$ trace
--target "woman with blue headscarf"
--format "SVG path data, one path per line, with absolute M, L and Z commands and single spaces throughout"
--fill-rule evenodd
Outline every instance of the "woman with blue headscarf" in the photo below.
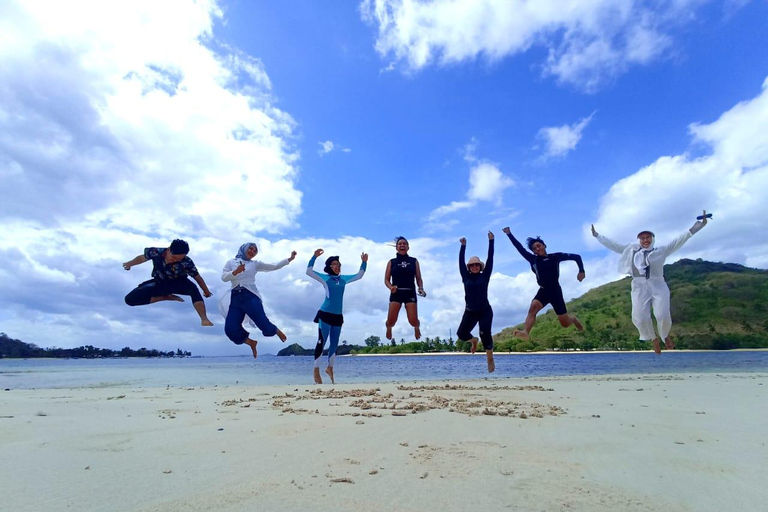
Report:
M 258 249 L 255 243 L 247 243 L 242 245 L 234 259 L 228 261 L 225 265 L 222 272 L 222 281 L 231 282 L 232 289 L 223 296 L 219 304 L 219 310 L 225 318 L 225 333 L 230 340 L 239 345 L 246 344 L 252 349 L 253 357 L 257 358 L 257 340 L 251 339 L 248 331 L 242 326 L 247 315 L 249 324 L 258 328 L 264 336 L 269 337 L 277 335 L 282 342 L 286 342 L 286 335 L 272 323 L 267 317 L 264 310 L 261 297 L 255 283 L 255 275 L 259 272 L 265 272 L 277 270 L 289 264 L 296 256 L 296 251 L 292 251 L 291 256 L 274 264 L 264 263 L 253 259 L 258 253 Z

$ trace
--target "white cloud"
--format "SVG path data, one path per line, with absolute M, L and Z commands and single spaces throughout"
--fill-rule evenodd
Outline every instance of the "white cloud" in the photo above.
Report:
M 361 5 L 361 13 L 364 20 L 378 28 L 376 48 L 380 55 L 405 64 L 408 70 L 415 71 L 432 64 L 445 65 L 483 57 L 492 62 L 506 57 L 525 52 L 533 46 L 548 48 L 548 58 L 542 65 L 544 75 L 553 75 L 561 82 L 573 84 L 588 91 L 594 90 L 635 64 L 646 64 L 665 55 L 672 46 L 671 30 L 691 19 L 695 9 L 707 0 L 682 0 L 661 4 L 638 0 L 619 2 L 612 0 L 573 1 L 541 0 L 364 0 Z
M 323 157 L 325 155 L 332 152 L 332 151 L 336 150 L 340 151 L 344 153 L 350 153 L 352 149 L 344 147 L 340 147 L 332 141 L 328 140 L 323 142 L 319 142 L 320 148 L 318 151 L 319 156 Z
M 544 158 L 552 158 L 565 156 L 569 152 L 575 149 L 582 137 L 582 133 L 593 117 L 594 113 L 571 125 L 564 125 L 556 127 L 545 127 L 540 129 L 537 135 L 537 138 L 544 141 L 546 147 L 545 148 Z
M 686 154 L 661 157 L 651 164 L 614 184 L 601 200 L 599 214 L 595 224 L 599 232 L 617 240 L 630 242 L 641 229 L 650 229 L 655 232 L 658 243 L 663 243 L 690 227 L 704 208 L 715 216 L 706 227 L 686 244 L 676 257 L 700 257 L 716 261 L 729 261 L 762 268 L 768 266 L 768 237 L 761 221 L 768 216 L 768 204 L 765 200 L 765 192 L 768 188 L 768 150 L 764 134 L 768 132 L 768 89 L 764 86 L 762 92 L 755 98 L 739 103 L 709 124 L 693 124 L 690 128 L 696 144 L 704 144 L 712 150 L 710 154 L 694 159 Z

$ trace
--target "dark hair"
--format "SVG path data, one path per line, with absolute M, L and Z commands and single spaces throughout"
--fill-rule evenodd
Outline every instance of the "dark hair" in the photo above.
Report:
M 332 275 L 338 275 L 332 271 L 331 267 L 331 263 L 334 261 L 339 261 L 340 263 L 339 256 L 330 256 L 330 257 L 326 259 L 324 270 L 327 274 Z
M 170 245 L 170 250 L 172 254 L 176 255 L 180 255 L 184 254 L 185 255 L 189 253 L 189 246 L 187 242 L 183 240 L 179 239 L 174 239 Z
M 395 246 L 402 240 L 408 243 L 408 240 L 403 236 L 397 236 L 396 238 L 395 236 L 394 242 Z
M 533 237 L 529 237 L 526 239 L 526 243 L 528 247 L 528 249 L 532 251 L 533 249 L 533 244 L 537 242 L 541 243 L 546 249 L 546 245 L 544 241 L 538 236 L 534 238 Z

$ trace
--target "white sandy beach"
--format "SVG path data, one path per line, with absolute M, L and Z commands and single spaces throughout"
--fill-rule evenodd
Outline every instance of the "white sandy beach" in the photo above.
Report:
M 684 375 L 498 379 L 467 381 L 243 388 L 114 388 L 4 391 L 0 396 L 0 479 L 2 511 L 262 511 L 285 510 L 340 511 L 659 511 L 763 511 L 768 502 L 767 467 L 768 374 L 688 374 Z

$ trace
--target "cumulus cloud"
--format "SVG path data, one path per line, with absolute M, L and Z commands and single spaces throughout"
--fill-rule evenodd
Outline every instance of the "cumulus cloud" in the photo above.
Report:
M 595 113 L 588 116 L 573 124 L 554 127 L 545 127 L 540 129 L 537 135 L 537 139 L 544 141 L 545 147 L 543 158 L 545 159 L 550 158 L 563 157 L 569 152 L 575 149 L 582 137 L 582 133 L 591 120 Z
M 402 62 L 409 71 L 415 71 L 432 64 L 446 65 L 483 57 L 492 62 L 524 52 L 535 46 L 547 49 L 549 55 L 541 65 L 543 74 L 553 76 L 560 82 L 571 84 L 588 91 L 593 91 L 634 65 L 647 64 L 666 55 L 673 45 L 672 30 L 693 17 L 696 8 L 707 0 L 683 0 L 661 4 L 639 0 L 620 2 L 605 0 L 563 2 L 558 0 L 433 0 L 364 0 L 361 5 L 361 14 L 364 20 L 378 29 L 375 48 L 383 58 L 391 59 L 389 66 Z
M 33 341 L 43 344 L 77 344 L 99 329 L 101 345 L 177 344 L 167 336 L 172 331 L 194 343 L 214 334 L 195 327 L 194 316 L 168 315 L 174 305 L 130 309 L 121 302 L 121 296 L 149 275 L 148 267 L 126 274 L 119 266 L 148 246 L 164 246 L 176 236 L 190 240 L 193 258 L 206 276 L 217 275 L 233 240 L 252 238 L 255 231 L 274 234 L 294 225 L 301 210 L 301 194 L 296 187 L 298 155 L 291 145 L 295 124 L 290 115 L 274 107 L 269 78 L 260 61 L 216 41 L 212 26 L 223 14 L 215 1 L 170 0 L 162 3 L 139 1 L 115 11 L 114 5 L 86 0 L 66 3 L 4 1 L 0 9 L 0 150 L 0 217 L 4 226 L 0 239 L 6 257 L 0 269 L 4 284 L 0 318 L 9 334 L 18 326 L 21 339 L 34 322 Z
M 759 95 L 736 105 L 709 124 L 694 123 L 689 127 L 695 144 L 709 148 L 709 154 L 694 159 L 687 154 L 660 157 L 656 161 L 614 184 L 601 200 L 596 226 L 599 232 L 617 240 L 630 242 L 641 229 L 650 229 L 655 232 L 658 243 L 663 243 L 689 228 L 704 208 L 715 215 L 711 222 L 678 252 L 676 257 L 700 257 L 716 261 L 729 261 L 760 268 L 768 267 L 768 236 L 762 226 L 768 211 L 765 194 L 768 184 L 768 151 L 764 134 L 768 132 L 768 80 Z

